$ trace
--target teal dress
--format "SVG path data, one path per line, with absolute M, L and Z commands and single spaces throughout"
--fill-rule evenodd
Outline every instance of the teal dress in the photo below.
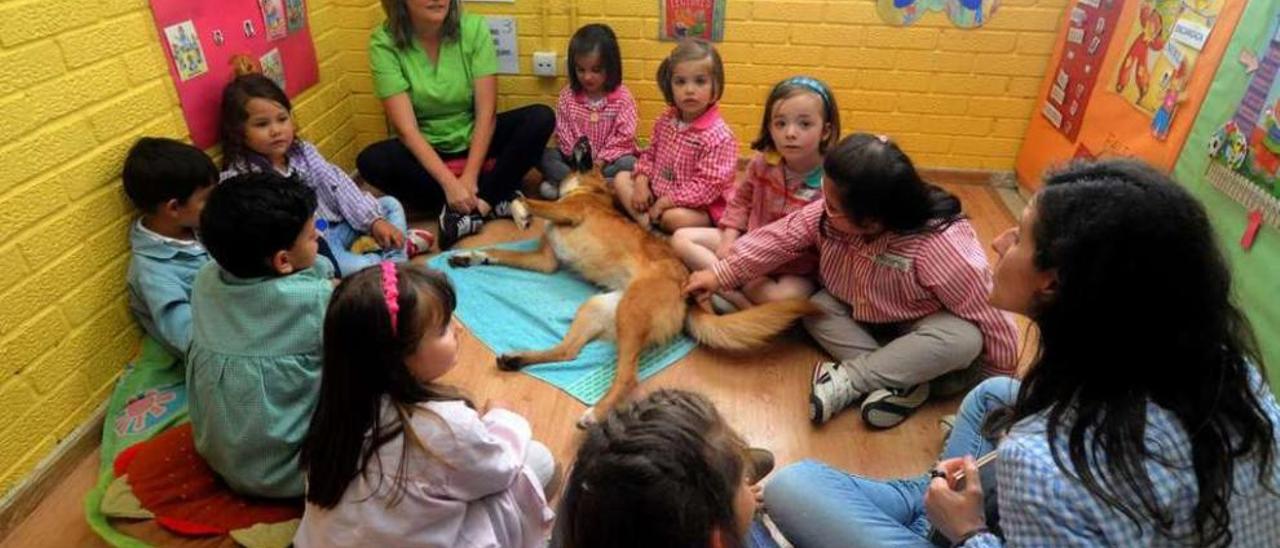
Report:
M 187 363 L 189 412 L 194 431 L 196 449 L 233 490 L 243 494 L 267 497 L 296 497 L 304 493 L 303 476 L 298 466 L 298 453 L 318 397 L 322 364 L 322 324 L 332 288 L 330 267 L 323 260 L 312 267 L 288 276 L 248 279 L 237 278 L 210 261 L 196 276 L 192 294 L 193 337 Z

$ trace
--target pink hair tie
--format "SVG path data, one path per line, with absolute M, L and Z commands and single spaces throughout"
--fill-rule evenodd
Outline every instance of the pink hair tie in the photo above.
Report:
M 880 134 L 876 136 L 879 141 L 887 144 L 889 140 L 889 136 L 882 134 Z
M 383 261 L 381 264 L 382 291 L 389 314 L 393 335 L 397 334 L 397 327 L 399 307 L 398 300 L 399 294 L 397 282 L 397 274 L 395 264 L 390 261 Z

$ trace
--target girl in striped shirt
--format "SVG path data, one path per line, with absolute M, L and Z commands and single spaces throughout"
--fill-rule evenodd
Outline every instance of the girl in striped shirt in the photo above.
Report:
M 714 226 L 725 210 L 737 162 L 737 144 L 732 132 L 721 117 L 716 104 L 723 92 L 724 72 L 720 56 L 710 44 L 697 40 L 687 39 L 681 41 L 659 67 L 657 81 L 670 108 L 655 121 L 649 147 L 641 153 L 634 172 L 619 172 L 614 183 L 616 196 L 627 212 L 643 226 L 655 225 L 668 233 L 680 228 Z
M 738 240 L 729 256 L 691 275 L 685 292 L 702 296 L 718 290 L 736 288 L 816 248 L 819 256 L 819 278 L 823 289 L 810 299 L 827 313 L 806 320 L 807 331 L 837 360 L 820 362 L 813 369 L 809 416 L 818 425 L 859 400 L 864 421 L 882 429 L 897 425 L 924 403 L 930 393 L 952 395 L 970 386 L 981 375 L 1013 375 L 1016 364 L 1016 333 L 1011 319 L 986 302 L 993 278 L 985 254 L 955 195 L 922 181 L 909 158 L 888 138 L 859 133 L 846 138 L 827 154 L 824 163 L 823 199 Z
M 780 81 L 767 98 L 759 136 L 751 147 L 758 151 L 747 167 L 745 179 L 739 184 L 717 228 L 695 227 L 679 229 L 671 239 L 672 246 L 691 270 L 705 269 L 728 255 L 736 239 L 744 233 L 761 228 L 821 197 L 822 165 L 823 154 L 838 143 L 840 128 L 838 109 L 829 88 L 818 80 L 803 75 Z M 724 291 L 712 297 L 716 310 L 747 308 L 756 303 L 792 298 L 807 298 L 816 290 L 811 275 L 816 268 L 816 257 L 808 253 L 768 274 L 745 283 L 740 291 Z
M 567 57 L 571 63 L 569 74 L 570 85 L 562 88 L 557 102 L 555 134 L 558 148 L 546 150 L 540 167 L 545 179 L 539 191 L 545 199 L 556 199 L 559 195 L 559 185 L 572 171 L 567 160 L 578 140 L 584 136 L 589 140 L 595 161 L 606 178 L 612 178 L 620 171 L 631 171 L 635 165 L 635 135 L 638 116 L 635 100 L 622 81 L 622 64 L 619 46 L 613 30 L 605 24 L 588 24 L 579 29 L 570 40 Z

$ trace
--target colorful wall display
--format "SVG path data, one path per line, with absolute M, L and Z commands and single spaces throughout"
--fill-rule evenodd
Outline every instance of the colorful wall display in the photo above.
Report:
M 187 125 L 195 144 L 205 149 L 217 143 L 218 106 L 222 89 L 233 75 L 232 59 L 237 56 L 247 56 L 292 97 L 314 84 L 319 77 L 313 42 L 307 28 L 306 8 L 303 0 L 238 0 L 222 2 L 206 2 L 199 0 L 151 0 L 150 6 L 165 52 Z
M 975 28 L 983 25 L 996 13 L 1000 0 L 877 0 L 877 14 L 888 24 L 898 26 L 912 25 L 929 12 L 943 12 L 955 26 L 963 28 Z
M 1015 168 L 1020 183 L 1035 189 L 1044 171 L 1072 158 L 1117 155 L 1140 157 L 1164 170 L 1172 169 L 1246 3 L 1226 0 L 1076 0 L 1066 11 L 1058 36 L 1060 46 L 1054 53 L 1041 88 L 1041 107 L 1031 118 Z
M 1069 26 L 1062 46 L 1063 52 L 1058 60 L 1049 91 L 1043 102 L 1040 111 L 1044 118 L 1069 139 L 1074 140 L 1078 133 L 1095 86 L 1123 5 L 1123 0 L 1083 0 L 1073 7 L 1068 18 Z
M 1250 1 L 1227 47 L 1172 174 L 1204 203 L 1218 236 L 1219 244 L 1232 267 L 1235 301 L 1250 320 L 1269 371 L 1273 391 L 1280 391 L 1280 288 L 1280 230 L 1277 195 L 1277 116 L 1276 109 L 1280 94 L 1280 2 Z
M 1254 225 L 1264 222 L 1274 228 L 1280 228 L 1280 77 L 1280 22 L 1279 18 L 1271 22 L 1265 37 L 1259 44 L 1242 49 L 1239 66 L 1230 68 L 1235 71 L 1243 67 L 1249 76 L 1248 84 L 1231 117 L 1210 136 L 1206 152 L 1212 160 L 1209 170 L 1209 180 L 1217 188 L 1255 214 Z

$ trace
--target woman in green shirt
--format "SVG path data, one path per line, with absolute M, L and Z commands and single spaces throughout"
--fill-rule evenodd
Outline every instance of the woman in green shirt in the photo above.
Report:
M 528 169 L 536 165 L 554 128 L 554 110 L 544 105 L 531 105 L 496 115 L 497 60 L 488 26 L 480 15 L 462 15 L 459 0 L 381 0 L 388 21 L 376 27 L 370 39 L 369 53 L 375 93 L 381 100 L 398 137 L 370 145 L 358 155 L 357 166 L 366 181 L 406 203 L 425 210 L 443 205 L 440 220 L 440 247 L 445 250 L 462 237 L 478 231 L 486 218 L 509 215 L 509 204 Z M 459 175 L 448 164 L 464 164 Z

